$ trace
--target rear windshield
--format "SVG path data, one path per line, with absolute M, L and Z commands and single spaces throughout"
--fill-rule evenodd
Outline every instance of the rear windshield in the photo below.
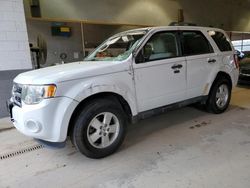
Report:
M 224 52 L 225 51 L 232 51 L 232 47 L 231 47 L 229 39 L 221 32 L 215 31 L 208 31 L 209 34 L 212 38 L 220 50 L 220 51 Z

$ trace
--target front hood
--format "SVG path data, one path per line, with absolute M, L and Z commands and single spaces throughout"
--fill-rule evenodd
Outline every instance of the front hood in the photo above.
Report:
M 26 72 L 24 73 L 19 74 L 14 80 L 14 82 L 22 84 L 48 84 L 64 82 L 70 80 L 79 79 L 100 75 L 107 74 L 115 72 L 124 71 L 127 69 L 127 63 L 121 62 L 98 61 L 83 61 L 79 62 L 71 63 L 60 65 L 54 66 Z

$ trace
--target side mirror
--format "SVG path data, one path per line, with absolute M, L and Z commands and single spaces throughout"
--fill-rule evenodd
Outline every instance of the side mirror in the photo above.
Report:
M 245 58 L 245 54 L 244 53 L 237 50 L 236 49 L 234 54 L 238 57 L 239 60 L 241 60 Z
M 144 63 L 145 61 L 144 56 L 143 58 L 143 54 L 142 51 L 144 50 L 140 50 L 135 59 L 135 62 L 138 63 Z
M 235 51 L 235 55 L 239 56 L 241 54 L 240 51 L 236 50 Z
M 143 51 L 143 56 L 146 61 L 150 59 L 150 57 L 152 54 L 153 50 L 151 44 L 148 43 L 144 46 Z
M 138 63 L 143 63 L 149 60 L 151 55 L 152 55 L 153 50 L 151 45 L 150 44 L 146 44 L 140 51 L 137 55 L 135 60 L 137 64 Z

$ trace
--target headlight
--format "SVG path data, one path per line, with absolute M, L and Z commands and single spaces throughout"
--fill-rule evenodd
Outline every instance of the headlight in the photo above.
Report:
M 52 84 L 53 85 L 23 85 L 22 88 L 22 101 L 26 104 L 35 104 L 40 103 L 43 99 L 50 98 L 54 97 L 55 95 L 56 90 L 56 86 Z

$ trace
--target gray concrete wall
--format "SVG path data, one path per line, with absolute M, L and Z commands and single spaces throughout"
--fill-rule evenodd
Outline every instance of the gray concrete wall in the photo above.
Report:
M 67 62 L 78 61 L 83 59 L 82 52 L 81 31 L 80 24 L 78 23 L 67 23 L 67 26 L 71 27 L 72 33 L 71 37 L 52 36 L 51 31 L 51 22 L 43 21 L 37 21 L 27 20 L 27 25 L 29 41 L 31 44 L 32 42 L 34 46 L 37 46 L 37 36 L 40 35 L 45 39 L 47 46 L 47 58 L 46 65 L 44 66 L 49 66 L 54 64 L 58 64 L 62 61 L 60 57 L 61 52 L 62 53 L 66 53 L 68 57 L 64 60 Z M 78 57 L 74 57 L 74 53 L 78 53 Z
M 52 22 L 46 21 L 27 20 L 27 26 L 28 32 L 29 42 L 34 44 L 36 47 L 37 40 L 37 36 L 40 35 L 44 38 L 47 44 L 47 60 L 45 66 L 49 66 L 55 64 L 60 64 L 62 60 L 61 61 L 60 54 L 62 53 L 66 53 L 68 57 L 64 60 L 66 64 L 67 63 L 76 61 L 80 61 L 84 58 L 83 51 L 81 32 L 81 28 L 80 23 L 76 23 L 70 22 L 64 24 L 70 27 L 72 32 L 70 37 L 52 36 L 51 31 L 51 26 Z M 107 25 L 83 24 L 84 41 L 85 51 L 90 51 L 104 41 L 108 37 L 116 33 L 126 30 L 137 28 L 136 26 L 125 26 L 111 25 Z
M 6 100 L 10 99 L 11 95 L 11 92 L 13 83 L 13 79 L 20 73 L 27 71 L 28 70 L 21 69 L 19 70 L 12 70 L 0 71 L 0 118 L 7 116 L 8 116 L 8 112 L 6 106 Z
M 40 1 L 42 17 L 53 18 L 78 19 L 95 20 L 109 22 L 140 24 L 151 25 L 167 25 L 173 21 L 177 21 L 178 17 L 178 9 L 183 9 L 184 11 L 185 21 L 190 22 L 194 22 L 200 25 L 210 25 L 223 28 L 227 30 L 231 30 L 231 0 L 180 0 L 103 0 L 53 0 L 48 1 Z M 24 0 L 25 4 L 26 16 L 29 17 L 30 15 L 28 0 Z

